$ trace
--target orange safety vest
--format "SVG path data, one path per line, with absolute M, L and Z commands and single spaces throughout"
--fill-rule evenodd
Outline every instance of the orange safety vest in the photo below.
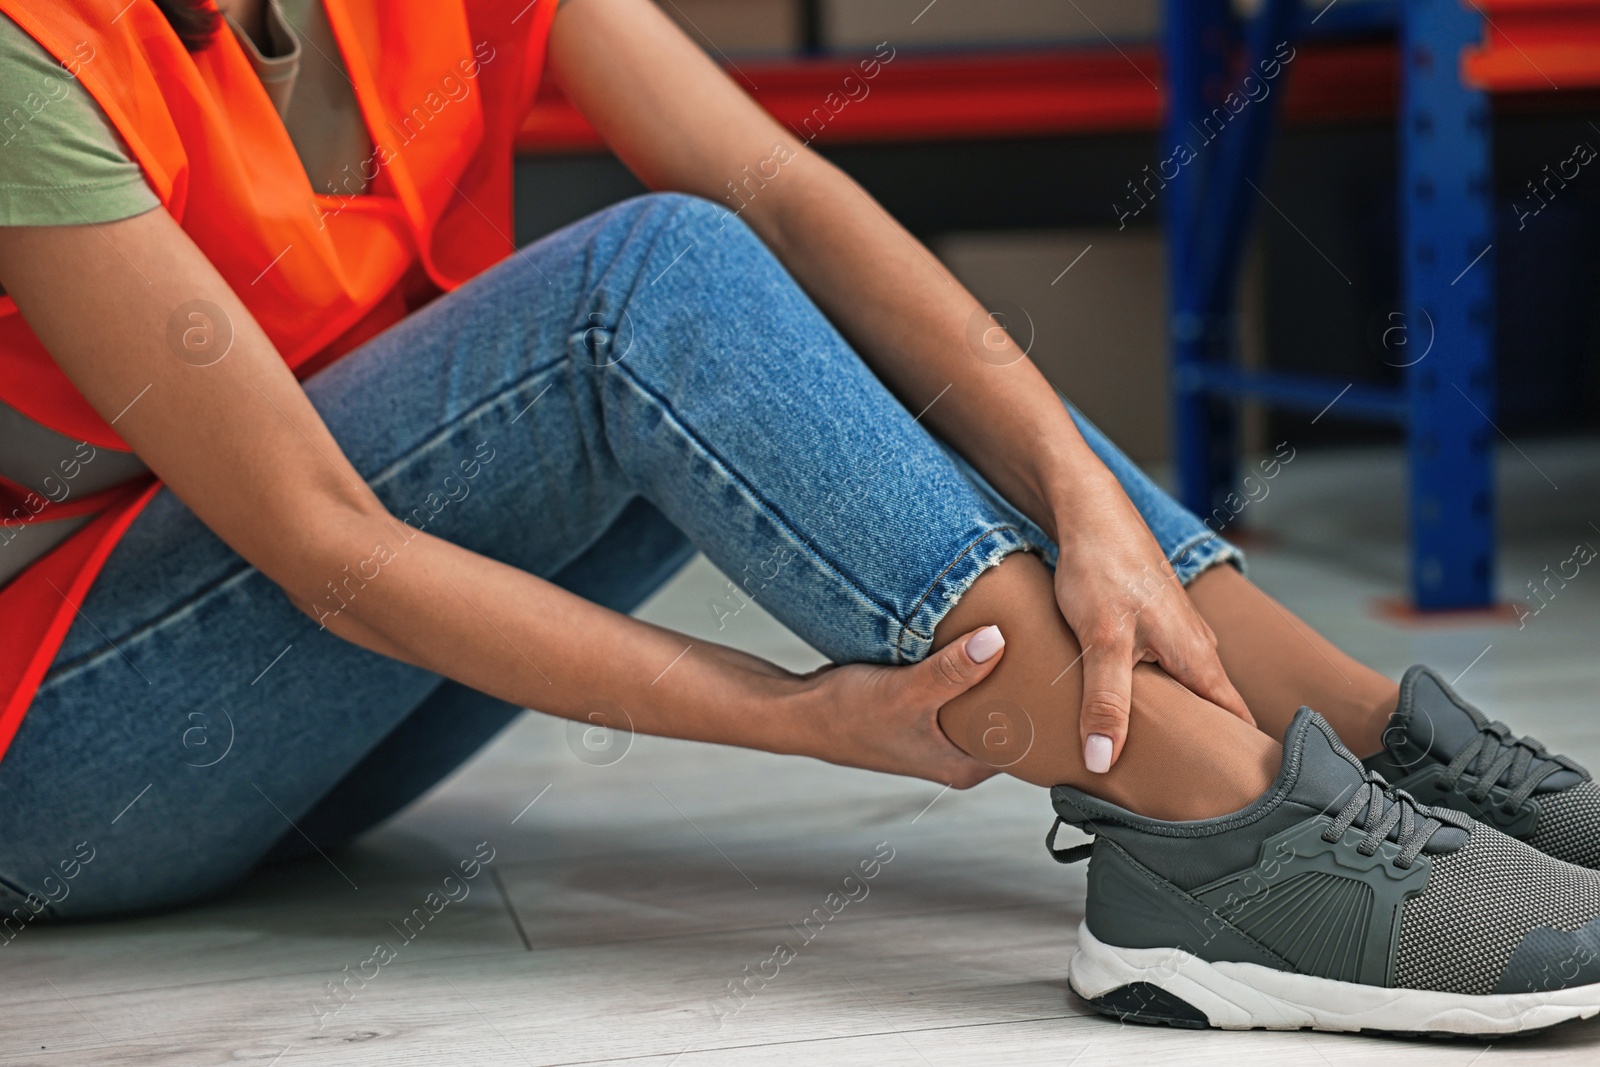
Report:
M 233 289 L 301 379 L 403 318 L 416 305 L 460 284 L 512 252 L 512 141 L 538 86 L 556 0 L 323 0 L 375 151 L 362 167 L 364 195 L 321 195 L 312 188 L 282 122 L 237 41 L 225 29 L 202 52 L 188 53 L 152 0 L 0 0 L 0 9 L 61 62 L 102 107 L 162 203 Z M 90 497 L 46 500 L 0 478 L 0 525 L 104 511 L 0 590 L 0 755 L 9 744 L 95 578 L 122 534 L 160 487 L 147 480 Z M 59 370 L 8 297 L 0 298 L 0 398 L 32 419 L 97 449 L 129 449 Z

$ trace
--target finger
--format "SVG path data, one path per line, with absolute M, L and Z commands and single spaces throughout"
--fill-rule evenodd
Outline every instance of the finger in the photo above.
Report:
M 1083 653 L 1084 675 L 1083 701 L 1080 710 L 1080 738 L 1085 766 L 1091 773 L 1106 773 L 1119 757 L 1126 739 L 1131 701 L 1132 671 L 1131 652 L 1125 641 L 1114 639 L 1090 644 Z
M 916 682 L 939 706 L 965 692 L 990 674 L 999 661 L 1004 649 L 1004 638 L 999 627 L 990 625 L 971 632 L 951 642 L 916 667 Z
M 1212 702 L 1253 727 L 1256 723 L 1243 698 L 1228 677 L 1213 648 L 1197 643 L 1186 657 L 1169 656 L 1158 653 L 1157 662 L 1170 675 L 1193 693 Z

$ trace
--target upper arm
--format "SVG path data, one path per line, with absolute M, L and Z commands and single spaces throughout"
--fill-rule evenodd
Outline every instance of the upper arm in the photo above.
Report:
M 61 370 L 149 467 L 223 540 L 286 589 L 297 584 L 310 547 L 344 516 L 370 515 L 377 505 L 269 340 L 222 277 L 165 210 L 96 226 L 0 227 L 0 280 Z
M 622 161 L 650 187 L 685 192 L 732 205 L 730 186 L 770 160 L 800 172 L 821 165 L 821 159 L 804 150 L 804 142 L 776 123 L 649 0 L 574 0 L 562 8 L 555 21 L 550 42 L 550 70 L 564 91 Z M 750 203 L 755 216 L 779 196 L 764 194 Z

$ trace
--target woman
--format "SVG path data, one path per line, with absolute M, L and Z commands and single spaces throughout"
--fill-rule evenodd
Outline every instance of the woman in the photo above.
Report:
M 264 861 L 346 841 L 423 792 L 525 708 L 971 786 L 1000 769 L 1050 787 L 1060 815 L 1099 834 L 1074 986 L 1110 1014 L 1181 1023 L 1345 1025 L 1322 1007 L 1355 989 L 1378 1003 L 1359 1024 L 1380 1029 L 1525 1029 L 1600 1009 L 1594 960 L 1578 958 L 1600 912 L 1600 877 L 1387 786 L 1345 747 L 1430 785 L 1429 799 L 1474 811 L 1566 859 L 1600 863 L 1595 789 L 1577 766 L 1489 723 L 1421 668 L 1400 687 L 1337 651 L 1226 565 L 1239 555 L 1152 485 L 1091 426 L 1076 421 L 1028 361 L 969 347 L 970 325 L 987 319 L 971 296 L 851 181 L 772 123 L 646 0 L 518 4 L 280 0 L 172 0 L 3 1 L 5 92 L 21 100 L 0 165 L 3 400 L 0 459 L 13 494 L 0 607 L 9 750 L 0 764 L 1 874 L 15 923 L 170 906 L 218 891 Z M 636 175 L 661 193 L 619 205 L 510 255 L 509 148 L 548 51 L 548 72 Z M 840 667 L 804 676 L 627 617 L 696 548 Z M 1302 878 L 1278 895 L 1372 949 L 1293 945 L 1214 893 L 1255 870 L 1259 850 L 1314 830 L 1266 880 Z M 1463 978 L 1458 912 L 1511 871 L 1510 903 L 1469 920 L 1484 925 Z M 220 757 L 182 741 L 225 713 L 237 739 Z M 1281 1007 L 1226 1010 L 1224 980 L 1269 992 Z M 1305 882 L 1355 869 L 1375 907 Z M 1552 978 L 1535 967 L 1565 953 L 1575 961 Z M 1264 963 L 1241 980 L 1222 964 Z

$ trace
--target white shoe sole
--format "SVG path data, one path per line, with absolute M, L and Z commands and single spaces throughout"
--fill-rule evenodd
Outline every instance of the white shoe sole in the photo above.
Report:
M 1078 948 L 1070 963 L 1070 985 L 1098 1011 L 1136 1021 L 1200 1028 L 1292 1030 L 1307 1029 L 1344 1032 L 1377 1031 L 1400 1034 L 1487 1037 L 1531 1032 L 1600 1013 L 1600 984 L 1549 991 L 1479 996 L 1372 986 L 1280 971 L 1254 964 L 1234 962 L 1210 963 L 1178 948 L 1133 949 L 1110 946 L 1095 938 L 1085 923 L 1079 927 Z

